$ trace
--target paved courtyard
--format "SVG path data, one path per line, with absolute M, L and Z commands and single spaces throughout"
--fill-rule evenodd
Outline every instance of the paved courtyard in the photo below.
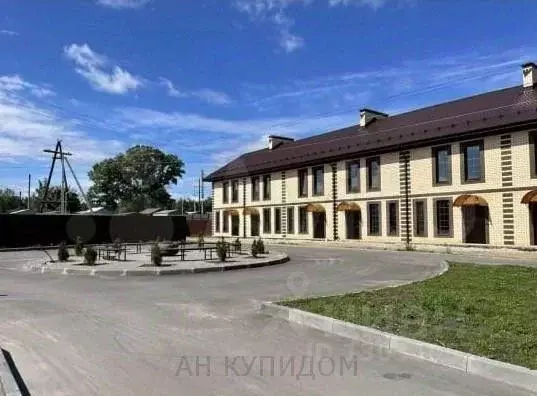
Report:
M 261 301 L 309 295 L 322 295 L 360 290 L 427 278 L 439 271 L 441 259 L 503 263 L 515 261 L 437 254 L 288 246 L 273 248 L 290 253 L 291 261 L 277 266 L 228 272 L 163 277 L 67 276 L 55 273 L 33 273 L 22 270 L 27 263 L 41 257 L 39 252 L 0 253 L 0 345 L 10 352 L 31 393 L 37 395 L 375 395 L 525 395 L 529 393 L 450 369 L 384 351 L 288 323 L 260 314 L 258 308 Z M 355 354 L 358 369 L 340 364 L 343 360 L 352 361 Z M 335 362 L 335 369 L 330 371 L 330 364 L 318 366 L 321 357 L 325 363 Z M 311 372 L 310 361 L 316 362 Z

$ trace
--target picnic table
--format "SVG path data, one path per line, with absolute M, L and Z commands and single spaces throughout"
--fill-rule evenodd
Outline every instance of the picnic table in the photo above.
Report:
M 102 258 L 110 260 L 126 261 L 126 257 L 127 247 L 126 245 L 116 246 L 109 245 L 98 248 L 98 259 Z M 123 255 L 123 260 L 121 258 Z

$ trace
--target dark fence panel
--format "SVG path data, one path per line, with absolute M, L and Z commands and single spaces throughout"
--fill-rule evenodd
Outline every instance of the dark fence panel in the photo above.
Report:
M 212 233 L 212 224 L 209 218 L 201 219 L 188 219 L 187 217 L 187 221 L 191 236 L 197 236 L 201 233 L 206 236 L 210 236 Z
M 69 243 L 74 242 L 77 236 L 81 236 L 85 243 L 106 243 L 118 238 L 126 242 L 151 241 L 158 237 L 164 240 L 182 240 L 191 234 L 185 216 L 150 216 L 140 215 L 118 216 L 60 215 L 0 215 L 0 247 L 12 247 L 56 245 L 62 241 Z

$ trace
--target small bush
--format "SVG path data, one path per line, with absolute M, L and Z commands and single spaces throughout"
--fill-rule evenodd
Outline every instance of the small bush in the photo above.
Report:
M 97 258 L 97 251 L 91 247 L 89 247 L 85 249 L 84 256 L 84 263 L 88 265 L 95 265 Z
M 204 237 L 203 233 L 200 233 L 198 236 L 198 247 L 200 247 L 200 248 L 204 246 Z
M 257 242 L 257 244 L 258 254 L 262 254 L 266 253 L 264 243 L 262 239 L 260 237 Z
M 160 266 L 162 263 L 162 256 L 160 248 L 157 241 L 152 245 L 151 250 L 151 263 L 156 266 Z
M 254 239 L 253 243 L 252 241 L 251 252 L 252 256 L 255 258 L 257 257 L 259 252 L 258 249 L 258 245 L 256 240 Z
M 57 255 L 60 262 L 64 262 L 68 260 L 69 258 L 69 252 L 64 241 L 62 241 L 59 246 Z
M 81 237 L 79 236 L 77 236 L 75 242 L 75 254 L 78 256 L 82 256 L 84 253 L 84 245 Z
M 222 239 L 223 240 L 218 241 L 216 245 L 216 250 L 220 261 L 223 262 L 226 260 L 228 253 L 228 246 L 226 242 Z
M 120 238 L 118 237 L 114 239 L 113 244 L 113 248 L 116 249 L 120 249 L 122 245 L 122 242 Z
M 236 252 L 240 252 L 241 250 L 241 243 L 239 239 L 240 238 L 236 238 L 236 240 L 234 242 L 234 248 Z

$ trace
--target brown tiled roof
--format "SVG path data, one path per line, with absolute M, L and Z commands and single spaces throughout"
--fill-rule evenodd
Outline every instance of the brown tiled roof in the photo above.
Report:
M 373 121 L 364 128 L 357 125 L 283 144 L 274 150 L 264 149 L 244 154 L 207 176 L 205 181 L 214 181 L 229 178 L 294 168 L 302 166 L 394 150 L 399 150 L 433 143 L 442 140 L 463 139 L 479 133 L 491 133 L 508 127 L 537 121 L 537 87 L 527 88 L 516 86 L 429 107 Z

